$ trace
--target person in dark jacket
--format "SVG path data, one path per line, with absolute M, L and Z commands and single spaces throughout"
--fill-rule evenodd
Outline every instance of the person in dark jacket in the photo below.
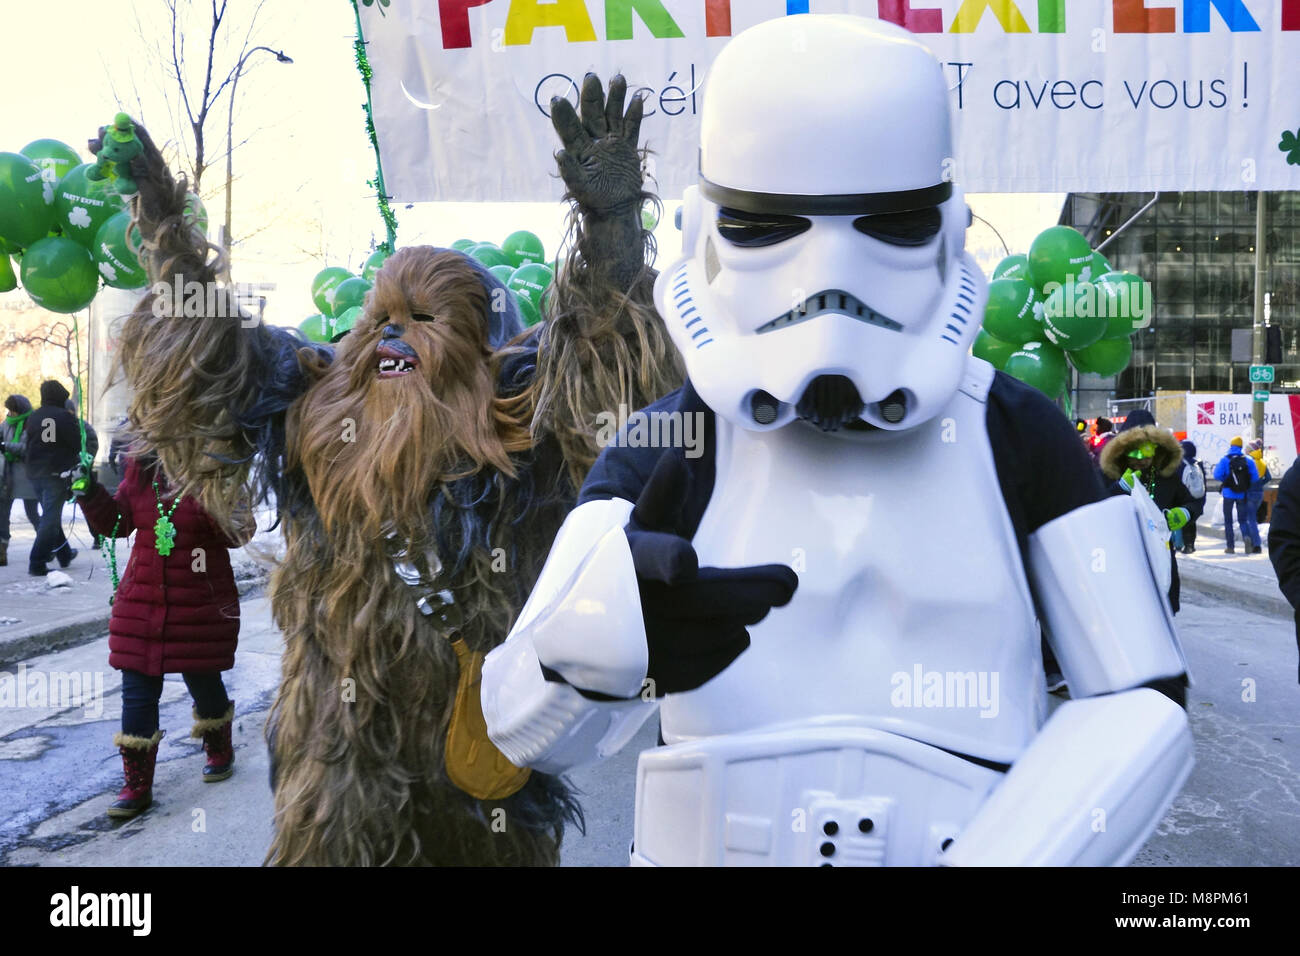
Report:
M 1197 449 L 1195 444 L 1189 440 L 1184 440 L 1180 442 L 1183 452 L 1184 468 L 1182 474 L 1184 482 L 1191 494 L 1201 502 L 1202 515 L 1207 496 L 1207 483 L 1204 463 L 1197 459 Z M 1196 520 L 1191 520 L 1182 529 L 1182 554 L 1194 554 L 1197 531 Z
M 58 381 L 48 380 L 40 385 L 41 405 L 29 416 L 26 427 L 26 467 L 40 504 L 41 518 L 29 560 L 29 575 L 46 576 L 50 559 L 57 558 L 60 566 L 66 568 L 77 554 L 65 537 L 61 526 L 62 506 L 67 496 L 68 482 L 62 475 L 78 466 L 81 449 L 81 433 L 78 421 L 65 407 L 70 394 Z
M 1286 472 L 1279 483 L 1276 500 L 1272 510 L 1268 541 L 1269 557 L 1275 571 L 1280 589 L 1295 611 L 1297 645 L 1300 646 L 1300 458 Z
M 1253 458 L 1243 454 L 1243 439 L 1236 436 L 1231 442 L 1228 452 L 1220 460 L 1213 471 L 1213 477 L 1222 483 L 1221 491 L 1225 526 L 1225 553 L 1235 554 L 1232 511 L 1236 510 L 1246 555 L 1259 553 L 1263 550 L 1255 515 L 1248 506 L 1249 489 L 1258 482 L 1260 477 Z M 1242 472 L 1240 488 L 1234 487 L 1234 467 Z M 1234 466 L 1234 459 L 1242 459 Z
M 1115 437 L 1114 424 L 1107 418 L 1099 416 L 1094 427 L 1094 435 L 1090 442 L 1090 452 L 1094 462 L 1098 462 L 1102 451 L 1107 443 Z
M 113 738 L 123 757 L 125 784 L 107 815 L 131 818 L 151 806 L 153 772 L 162 731 L 159 727 L 159 704 L 164 674 L 180 672 L 195 701 L 192 737 L 202 739 L 207 759 L 202 775 L 205 782 L 224 780 L 233 773 L 232 723 L 235 705 L 228 698 L 220 673 L 233 667 L 239 628 L 239 600 L 227 549 L 244 545 L 253 532 L 251 517 L 241 540 L 226 535 L 192 497 L 177 498 L 155 462 L 128 458 L 125 473 L 114 497 L 93 480 L 79 501 L 91 530 L 114 539 L 139 532 L 114 599 L 109 632 L 110 665 L 123 672 L 122 728 Z
M 27 436 L 26 427 L 32 408 L 30 401 L 23 395 L 14 394 L 7 397 L 4 404 L 6 414 L 0 425 L 0 566 L 6 566 L 10 529 L 10 516 L 13 499 L 22 499 L 27 517 L 34 527 L 39 531 L 40 513 L 36 492 L 30 481 L 23 461 Z
M 1121 430 L 1104 446 L 1099 463 L 1104 476 L 1110 483 L 1107 489 L 1111 495 L 1129 494 L 1132 486 L 1129 482 L 1140 481 L 1155 503 L 1164 513 L 1171 533 L 1192 523 L 1202 514 L 1203 503 L 1192 495 L 1183 480 L 1183 449 L 1170 431 L 1157 427 L 1151 413 L 1139 409 L 1128 416 Z M 1172 611 L 1178 613 L 1180 584 L 1176 559 L 1172 545 L 1170 549 L 1171 575 L 1169 600 Z

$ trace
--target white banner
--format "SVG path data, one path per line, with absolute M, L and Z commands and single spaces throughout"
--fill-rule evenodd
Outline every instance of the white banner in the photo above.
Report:
M 549 101 L 558 94 L 577 101 L 576 89 L 589 70 L 606 80 L 618 71 L 648 97 L 642 138 L 656 154 L 654 171 L 662 198 L 673 199 L 696 180 L 701 92 L 712 59 L 731 36 L 760 21 L 805 12 L 876 16 L 906 25 L 936 54 L 949 78 L 956 137 L 954 176 L 970 192 L 1022 192 L 1300 189 L 1300 0 L 1038 0 L 362 0 L 363 29 L 373 73 L 373 110 L 388 191 L 397 201 L 549 200 L 563 193 L 550 157 L 559 146 L 549 123 Z M 780 122 L 756 102 L 750 122 Z M 815 70 L 816 50 L 805 53 Z
M 1187 438 L 1196 445 L 1199 458 L 1206 463 L 1208 474 L 1227 451 L 1233 439 L 1240 436 L 1246 444 L 1253 438 L 1253 400 L 1252 395 L 1212 393 L 1187 393 Z M 1300 395 L 1272 394 L 1266 404 L 1263 436 L 1265 461 L 1275 479 L 1279 479 L 1297 458 L 1296 428 L 1300 425 Z

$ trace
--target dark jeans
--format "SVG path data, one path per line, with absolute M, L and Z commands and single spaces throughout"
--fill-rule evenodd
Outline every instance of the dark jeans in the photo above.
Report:
M 1225 497 L 1223 501 L 1225 526 L 1225 542 L 1228 549 L 1234 548 L 1233 514 L 1235 509 L 1243 540 L 1246 545 L 1262 546 L 1254 511 L 1249 507 L 1248 499 L 1232 499 Z
M 10 513 L 12 509 L 13 498 L 0 497 L 0 541 L 7 541 L 10 537 Z M 39 529 L 40 513 L 37 499 L 23 499 L 24 508 L 27 516 L 33 527 Z
M 62 507 L 66 494 L 67 483 L 61 477 L 39 478 L 33 477 L 32 482 L 37 492 L 41 513 L 35 541 L 29 559 L 30 566 L 34 568 L 43 567 L 54 557 L 54 553 L 69 545 L 61 528 Z
M 122 733 L 133 736 L 150 738 L 159 728 L 159 701 L 163 688 L 163 678 L 124 668 L 122 672 Z M 192 673 L 184 673 L 182 676 L 195 702 L 195 709 L 201 719 L 212 719 L 225 716 L 229 702 L 220 672 Z

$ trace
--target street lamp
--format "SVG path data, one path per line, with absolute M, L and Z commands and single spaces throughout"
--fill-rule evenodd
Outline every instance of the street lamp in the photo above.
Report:
M 225 223 L 223 227 L 222 245 L 226 252 L 226 279 L 229 280 L 230 259 L 232 236 L 231 223 L 232 219 L 233 141 L 233 112 L 235 104 L 237 85 L 246 62 L 257 52 L 264 51 L 275 55 L 277 62 L 289 64 L 295 62 L 281 50 L 277 51 L 265 46 L 256 46 L 245 52 L 236 65 L 232 82 L 228 116 L 226 177 L 225 192 Z

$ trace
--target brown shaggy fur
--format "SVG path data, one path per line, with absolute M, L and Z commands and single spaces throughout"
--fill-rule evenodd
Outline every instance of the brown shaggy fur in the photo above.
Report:
M 1181 465 L 1183 457 L 1181 446 L 1171 431 L 1154 426 L 1139 426 L 1119 433 L 1103 447 L 1099 460 L 1099 465 L 1105 477 L 1113 481 L 1120 478 L 1124 470 L 1124 461 L 1129 451 L 1149 441 L 1156 444 L 1156 452 L 1153 465 L 1155 474 L 1164 477 L 1174 474 Z

